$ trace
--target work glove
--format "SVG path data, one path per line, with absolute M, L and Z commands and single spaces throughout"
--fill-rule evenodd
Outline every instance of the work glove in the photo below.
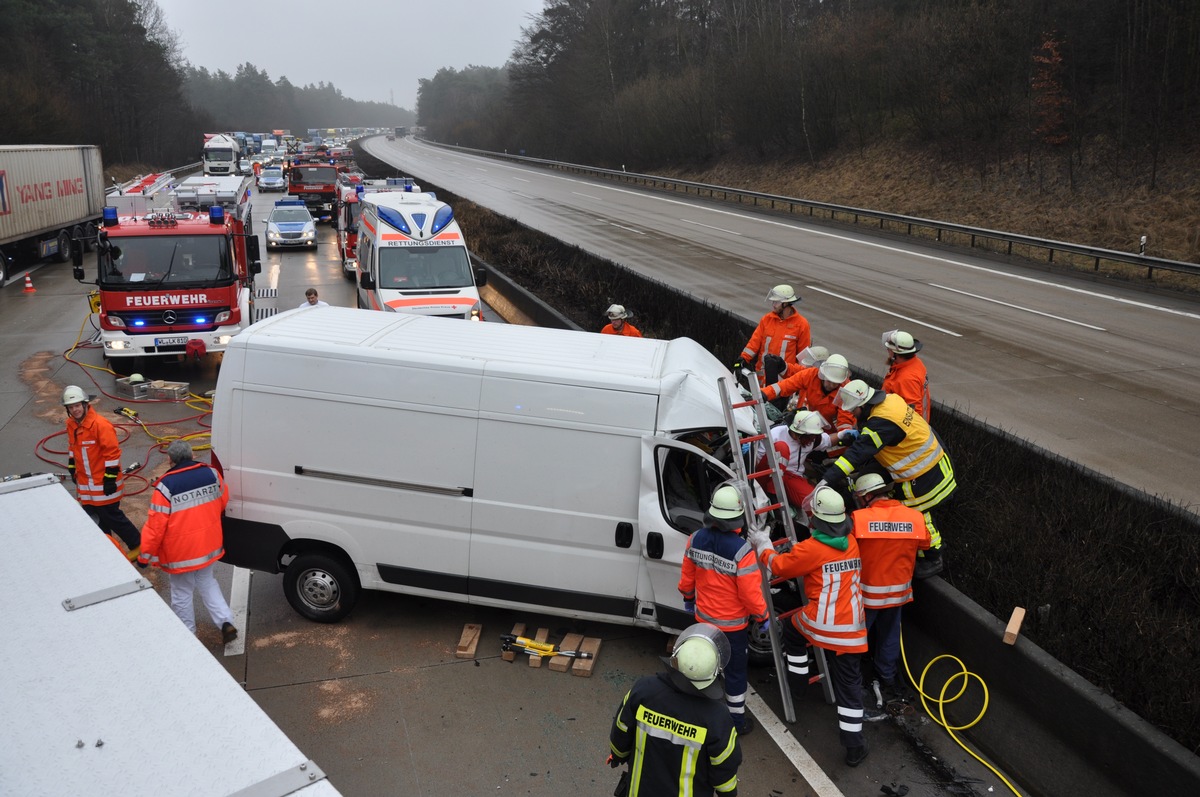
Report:
M 67 468 L 69 475 L 73 483 L 77 485 L 78 483 L 78 476 L 76 472 L 76 466 L 73 457 L 68 460 Z
M 770 627 L 770 619 L 769 617 L 761 622 L 761 631 L 765 632 L 769 631 Z
M 770 538 L 770 534 L 768 530 L 764 528 L 757 528 L 749 530 L 746 534 L 746 539 L 754 548 L 757 554 L 761 554 L 765 550 L 773 548 Z
M 117 491 L 117 478 L 116 474 L 105 472 L 103 480 L 103 491 L 106 496 L 111 496 Z
M 695 601 L 684 601 L 684 610 L 689 614 L 695 615 Z
M 844 443 L 850 443 L 857 439 L 860 435 L 860 432 L 856 429 L 849 429 L 838 432 L 837 437 L 838 441 Z

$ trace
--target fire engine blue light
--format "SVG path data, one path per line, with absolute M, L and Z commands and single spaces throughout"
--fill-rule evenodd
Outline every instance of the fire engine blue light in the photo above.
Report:
M 107 227 L 112 226 L 116 226 L 118 223 L 118 210 L 114 207 L 103 207 L 103 225 Z
M 445 205 L 436 212 L 431 232 L 435 234 L 447 226 L 453 219 L 453 211 L 450 206 Z
M 398 230 L 408 235 L 411 235 L 411 231 L 406 220 L 403 215 L 391 208 L 379 207 L 378 210 L 380 218 L 386 223 Z
M 204 324 L 208 321 L 205 316 L 198 316 L 194 318 L 194 323 L 199 325 Z
M 146 323 L 144 319 L 136 319 L 131 323 L 135 327 L 144 327 Z
M 209 211 L 209 215 L 210 223 L 215 224 L 224 224 L 224 210 L 222 206 L 218 205 L 213 205 Z

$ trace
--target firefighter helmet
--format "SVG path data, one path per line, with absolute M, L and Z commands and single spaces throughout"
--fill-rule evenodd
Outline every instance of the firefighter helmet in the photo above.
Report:
M 719 487 L 713 492 L 709 513 L 714 517 L 722 519 L 736 519 L 741 517 L 744 512 L 740 494 L 736 488 L 727 484 Z
M 835 398 L 835 405 L 844 410 L 853 411 L 870 401 L 875 396 L 875 390 L 861 380 L 852 380 L 840 388 Z
M 697 690 L 709 697 L 720 700 L 724 695 L 723 685 L 717 680 L 729 661 L 731 651 L 727 636 L 716 627 L 707 623 L 696 623 L 683 631 L 677 639 L 668 662 L 673 669 L 687 679 Z
M 767 301 L 772 303 L 779 302 L 786 304 L 790 304 L 800 301 L 792 286 L 785 284 L 780 284 L 771 289 L 767 296 Z
M 808 347 L 801 351 L 797 359 L 800 365 L 806 367 L 812 367 L 818 365 L 823 362 L 830 356 L 830 352 L 826 347 L 814 345 Z
M 62 402 L 63 406 L 68 406 L 79 403 L 85 403 L 89 402 L 89 398 L 82 388 L 74 385 L 71 385 L 65 388 L 62 397 Z
M 881 474 L 873 472 L 866 472 L 853 481 L 853 492 L 859 495 L 863 495 L 879 491 L 889 487 L 888 484 Z
M 611 304 L 606 311 L 606 316 L 611 320 L 622 320 L 628 318 L 628 314 L 624 306 L 617 304 Z
M 824 381 L 840 384 L 844 382 L 849 376 L 850 371 L 848 362 L 845 357 L 839 354 L 832 354 L 821 363 L 818 373 L 819 377 Z
M 899 330 L 893 330 L 882 334 L 883 345 L 890 351 L 897 354 L 912 354 L 921 350 L 922 346 L 921 342 L 913 337 L 910 333 Z
M 822 434 L 825 430 L 825 420 L 818 412 L 807 410 L 800 410 L 796 414 L 792 422 L 789 427 L 790 432 L 800 435 L 817 435 Z

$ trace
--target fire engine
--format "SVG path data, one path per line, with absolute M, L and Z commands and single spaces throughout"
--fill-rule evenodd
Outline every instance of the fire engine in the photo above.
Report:
M 303 201 L 317 218 L 328 218 L 333 212 L 338 197 L 337 180 L 339 172 L 350 170 L 348 165 L 336 163 L 327 158 L 304 161 L 293 159 L 287 171 L 288 181 L 288 192 L 291 197 Z
M 190 177 L 178 183 L 170 174 L 156 174 L 129 182 L 107 200 L 99 233 L 97 291 L 92 306 L 99 315 L 100 338 L 109 367 L 117 373 L 130 374 L 137 357 L 199 357 L 224 350 L 231 337 L 253 323 L 254 275 L 260 272 L 259 241 L 252 228 L 250 177 Z M 74 247 L 74 278 L 85 281 L 82 247 Z

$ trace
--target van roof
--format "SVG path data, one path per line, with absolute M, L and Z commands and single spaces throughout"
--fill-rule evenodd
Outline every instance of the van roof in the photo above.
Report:
M 724 416 L 716 399 L 717 379 L 730 373 L 711 353 L 689 338 L 658 340 L 565 330 L 336 307 L 322 307 L 291 310 L 255 324 L 232 339 L 229 349 L 275 350 L 347 358 L 420 362 L 430 367 L 472 371 L 483 374 L 660 395 L 658 429 L 666 431 L 724 426 Z M 753 427 L 749 410 L 739 410 L 739 426 Z

